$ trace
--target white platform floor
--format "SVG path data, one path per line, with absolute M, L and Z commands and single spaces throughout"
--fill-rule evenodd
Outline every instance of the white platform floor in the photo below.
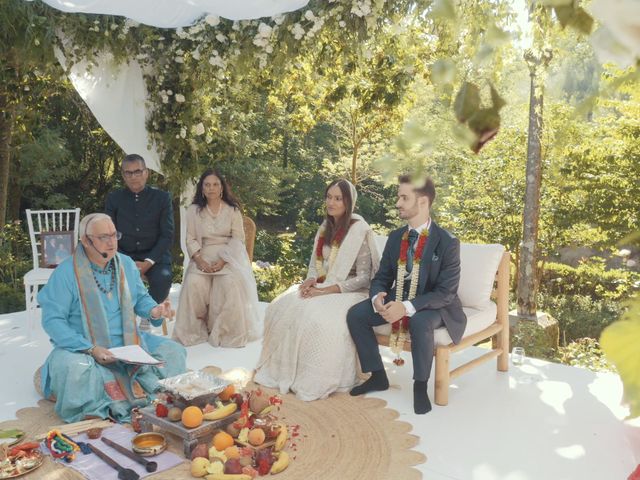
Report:
M 423 416 L 414 415 L 412 407 L 412 385 L 410 360 L 403 368 L 394 367 L 388 348 L 382 350 L 392 387 L 374 396 L 387 400 L 389 406 L 400 413 L 400 419 L 411 423 L 420 439 L 417 449 L 427 455 L 427 462 L 418 467 L 427 480 L 625 480 L 640 461 L 640 427 L 623 421 L 628 410 L 620 406 L 623 385 L 614 374 L 596 374 L 586 370 L 532 359 L 506 373 L 496 372 L 495 362 L 490 362 L 456 379 L 450 391 L 450 401 L 447 407 L 434 406 L 433 411 Z M 38 322 L 32 332 L 28 331 L 25 312 L 0 315 L 0 421 L 14 418 L 18 409 L 37 404 L 38 398 L 32 383 L 33 373 L 49 354 L 50 345 Z M 239 349 L 214 348 L 206 344 L 188 348 L 188 367 L 194 369 L 213 364 L 226 370 L 236 367 L 253 369 L 260 352 L 260 341 Z M 452 356 L 453 366 L 479 353 L 475 348 Z M 172 298 L 177 298 L 177 289 L 173 289 Z M 430 381 L 430 394 L 433 399 L 433 385 Z

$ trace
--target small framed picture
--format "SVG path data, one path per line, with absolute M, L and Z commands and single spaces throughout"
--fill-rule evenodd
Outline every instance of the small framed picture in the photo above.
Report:
M 42 259 L 41 266 L 47 268 L 54 268 L 67 258 L 73 254 L 74 250 L 74 231 L 55 231 L 53 232 L 41 232 L 41 241 Z

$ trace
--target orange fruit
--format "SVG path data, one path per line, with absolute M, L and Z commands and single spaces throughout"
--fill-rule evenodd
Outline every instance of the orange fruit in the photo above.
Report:
M 222 401 L 226 401 L 230 400 L 231 396 L 235 394 L 235 387 L 233 384 L 229 384 L 218 396 L 218 398 Z
M 233 445 L 228 447 L 224 450 L 224 453 L 228 460 L 229 459 L 239 459 L 241 455 L 239 450 L 237 446 Z
M 189 406 L 183 410 L 181 419 L 184 426 L 188 428 L 194 428 L 200 426 L 203 422 L 203 413 L 201 409 L 195 406 Z
M 232 436 L 225 432 L 221 431 L 216 434 L 213 438 L 213 445 L 215 449 L 221 452 L 225 451 L 225 449 L 234 445 L 234 440 Z
M 266 436 L 264 432 L 261 428 L 254 428 L 249 432 L 248 436 L 248 440 L 250 444 L 254 446 L 258 446 L 264 443 Z

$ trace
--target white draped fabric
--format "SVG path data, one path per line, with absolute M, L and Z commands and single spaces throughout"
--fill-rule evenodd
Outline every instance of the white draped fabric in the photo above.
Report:
M 302 8 L 307 4 L 309 0 L 42 0 L 47 4 L 62 11 L 75 13 L 102 14 L 123 16 L 147 25 L 163 28 L 174 28 L 188 26 L 204 15 L 210 14 L 233 20 L 242 20 L 268 17 Z
M 140 65 L 134 60 L 130 60 L 128 64 L 115 65 L 109 55 L 104 55 L 97 60 L 96 65 L 90 67 L 86 61 L 79 61 L 72 66 L 68 74 L 73 85 L 103 128 L 126 154 L 136 153 L 142 155 L 149 169 L 161 172 L 160 156 L 154 146 L 150 144 L 150 138 L 146 128 L 146 105 L 147 91 Z M 56 55 L 62 66 L 66 66 L 65 56 L 60 50 L 56 50 Z

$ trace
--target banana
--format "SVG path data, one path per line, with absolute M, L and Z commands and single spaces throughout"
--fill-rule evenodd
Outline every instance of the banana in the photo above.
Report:
M 210 474 L 223 474 L 224 472 L 224 462 L 220 461 L 214 461 L 210 463 L 210 464 L 207 468 L 207 473 Z
M 285 451 L 281 451 L 277 453 L 277 460 L 273 464 L 270 471 L 271 474 L 275 474 L 279 473 L 283 471 L 288 467 L 290 459 L 289 454 Z
M 252 480 L 252 476 L 245 474 L 216 474 L 205 475 L 205 480 Z
M 244 443 L 248 443 L 248 438 L 249 428 L 245 428 L 247 427 L 243 428 L 242 428 L 238 436 L 238 441 Z
M 279 432 L 276 438 L 275 444 L 274 447 L 274 451 L 281 451 L 284 447 L 288 438 L 288 433 L 287 426 L 281 423 Z
M 212 411 L 204 414 L 204 420 L 218 420 L 226 417 L 234 413 L 238 408 L 236 403 L 232 402 L 225 406 L 223 406 Z
M 224 452 L 219 452 L 216 448 L 212 446 L 209 450 L 208 455 L 209 455 L 209 459 L 212 463 L 215 459 L 220 459 L 222 463 L 226 462 L 227 458 Z
M 273 405 L 270 405 L 266 407 L 259 413 L 259 416 L 264 416 L 270 413 L 273 409 Z

